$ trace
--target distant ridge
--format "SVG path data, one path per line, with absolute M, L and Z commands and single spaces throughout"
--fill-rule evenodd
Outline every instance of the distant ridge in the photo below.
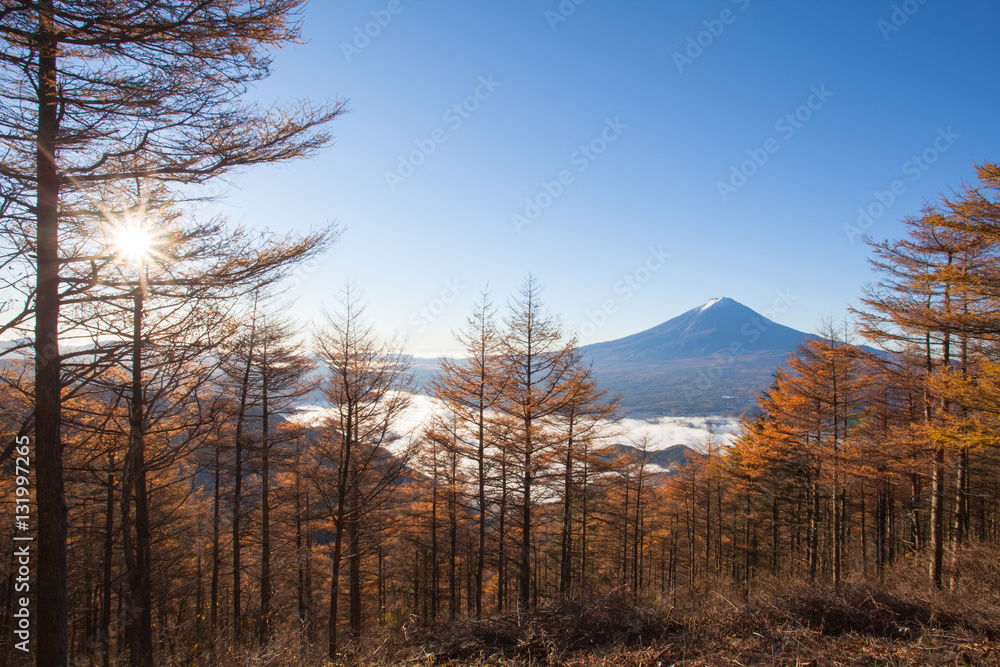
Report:
M 615 340 L 588 345 L 580 348 L 593 364 L 594 372 L 601 386 L 614 392 L 622 392 L 631 415 L 635 417 L 737 415 L 755 407 L 756 394 L 769 386 L 775 370 L 799 344 L 814 336 L 777 323 L 731 298 L 722 297 L 710 300 L 676 317 L 644 331 Z

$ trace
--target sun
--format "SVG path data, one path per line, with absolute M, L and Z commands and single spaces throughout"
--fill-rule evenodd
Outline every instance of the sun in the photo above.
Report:
M 140 265 L 151 257 L 155 246 L 154 236 L 142 226 L 137 224 L 127 224 L 117 229 L 114 236 L 114 243 L 118 256 L 130 264 Z

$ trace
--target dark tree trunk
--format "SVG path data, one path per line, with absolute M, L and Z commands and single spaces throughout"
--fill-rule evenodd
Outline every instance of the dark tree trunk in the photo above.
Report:
M 339 648 L 338 625 L 338 614 L 340 587 L 340 573 L 342 557 L 342 547 L 349 481 L 350 463 L 352 459 L 352 441 L 354 434 L 353 407 L 348 406 L 346 424 L 342 435 L 342 448 L 338 473 L 337 496 L 337 505 L 335 519 L 335 531 L 328 627 L 328 657 L 331 661 L 335 660 Z
M 110 450 L 109 455 L 104 535 L 102 598 L 101 612 L 100 639 L 102 647 L 102 663 L 104 667 L 109 667 L 111 658 L 111 640 L 110 636 L 111 612 L 112 565 L 114 542 L 114 451 Z
M 268 401 L 268 379 L 266 370 L 267 358 L 267 348 L 265 343 L 263 355 L 262 394 L 262 424 L 261 475 L 262 479 L 261 498 L 262 523 L 261 528 L 261 603 L 259 623 L 259 640 L 262 645 L 266 645 L 270 641 L 271 618 L 270 602 L 271 604 L 270 539 L 269 485 L 270 480 L 269 461 L 269 424 Z
M 352 639 L 360 637 L 362 629 L 361 574 L 360 514 L 361 508 L 360 491 L 356 477 L 349 495 L 352 498 L 348 526 L 350 543 L 349 550 L 349 565 L 350 571 L 349 594 L 349 620 Z
M 448 502 L 449 528 L 449 619 L 454 620 L 459 611 L 460 601 L 459 583 L 457 571 L 458 551 L 457 502 L 456 486 L 457 466 L 457 451 L 451 451 L 451 467 L 450 472 Z
M 504 457 L 501 461 L 501 494 L 498 512 L 498 580 L 497 603 L 497 613 L 503 613 L 505 606 L 507 583 L 507 561 L 505 551 L 507 500 L 508 495 L 507 484 L 507 467 L 506 460 Z
M 214 462 L 213 528 L 211 589 L 210 594 L 210 642 L 214 653 L 215 640 L 218 623 L 220 558 L 220 450 L 219 443 L 216 442 Z
M 430 587 L 429 601 L 431 618 L 436 619 L 439 612 L 439 603 L 438 599 L 440 582 L 439 577 L 438 533 L 437 518 L 437 487 L 438 473 L 436 459 L 432 491 L 431 523 L 430 530 L 431 534 L 430 571 Z
M 484 404 L 483 389 L 481 385 L 479 398 L 478 445 L 477 453 L 479 518 L 478 527 L 478 545 L 475 580 L 475 612 L 477 620 L 481 618 L 483 609 L 482 605 L 484 573 L 486 553 L 486 472 L 485 461 Z
M 59 347 L 59 248 L 58 217 L 60 181 L 56 166 L 56 141 L 59 129 L 59 84 L 57 78 L 57 47 L 53 21 L 53 0 L 39 0 L 38 5 L 38 119 L 36 165 L 37 172 L 36 249 L 37 272 L 35 338 L 35 400 L 34 404 L 38 549 L 37 568 L 38 611 L 35 632 L 37 639 L 37 665 L 64 667 L 67 663 L 68 617 L 66 548 L 67 532 L 67 516 L 62 469 L 60 352 Z
M 125 622 L 125 632 L 130 651 L 130 664 L 134 667 L 153 667 L 152 622 L 151 541 L 145 465 L 144 400 L 142 378 L 142 327 L 144 298 L 141 283 L 137 280 L 133 306 L 133 351 L 129 424 L 129 446 L 124 465 L 124 479 L 122 497 L 122 524 L 123 544 L 129 584 L 129 602 Z M 134 536 L 130 518 L 134 497 Z
M 308 627 L 310 623 L 310 609 L 307 590 L 309 586 L 307 582 L 306 570 L 308 561 L 311 557 L 311 549 L 304 550 L 303 511 L 303 505 L 301 487 L 300 462 L 300 453 L 298 442 L 296 448 L 296 456 L 295 481 L 296 485 L 295 498 L 296 553 L 297 569 L 297 588 L 298 618 L 303 640 L 308 636 Z
M 966 446 L 960 449 L 958 464 L 956 468 L 956 486 L 955 506 L 953 516 L 953 544 L 950 586 L 953 590 L 957 587 L 961 574 L 961 553 L 968 531 L 968 484 L 969 454 L 968 447 Z
M 530 420 L 526 420 L 525 428 L 526 436 L 524 455 L 522 514 L 521 564 L 519 598 L 520 607 L 527 610 L 530 605 L 531 559 L 531 541 L 532 519 L 531 497 L 532 485 L 532 460 L 531 425 Z
M 560 567 L 560 592 L 564 595 L 568 594 L 571 587 L 572 563 L 572 503 L 571 505 L 573 458 L 573 416 L 570 412 L 569 419 L 569 431 L 567 443 L 563 485 L 563 502 L 562 537 Z
M 233 570 L 233 641 L 239 646 L 242 636 L 241 597 L 241 544 L 240 525 L 242 509 L 242 489 L 243 473 L 242 468 L 243 444 L 243 430 L 246 412 L 256 333 L 256 302 L 247 355 L 246 364 L 240 390 L 240 400 L 234 437 L 234 492 L 232 530 Z

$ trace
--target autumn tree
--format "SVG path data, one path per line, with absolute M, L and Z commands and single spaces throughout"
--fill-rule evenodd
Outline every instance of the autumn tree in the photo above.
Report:
M 522 608 L 529 608 L 532 576 L 532 521 L 537 499 L 533 495 L 537 481 L 550 466 L 553 449 L 558 441 L 550 428 L 552 419 L 567 403 L 570 395 L 568 382 L 572 374 L 574 341 L 565 342 L 560 321 L 546 310 L 541 300 L 541 286 L 535 278 L 529 275 L 517 295 L 509 304 L 503 346 L 507 384 L 498 408 L 511 418 L 514 431 L 512 441 L 504 444 L 513 448 L 520 477 L 520 516 L 521 524 L 519 602 Z
M 253 379 L 254 383 L 259 386 L 261 419 L 259 453 L 261 484 L 261 553 L 259 639 L 265 645 L 270 639 L 272 620 L 271 598 L 272 592 L 271 572 L 270 507 L 271 501 L 270 486 L 272 474 L 272 452 L 275 445 L 294 435 L 295 428 L 281 428 L 281 424 L 275 425 L 275 420 L 283 420 L 293 412 L 312 387 L 309 375 L 315 365 L 300 343 L 294 340 L 295 330 L 289 321 L 273 316 L 263 317 L 259 337 L 259 353 Z
M 91 263 L 65 254 L 67 235 L 75 233 L 74 210 L 89 208 L 94 185 L 149 177 L 182 184 L 203 182 L 242 166 L 287 160 L 314 152 L 329 140 L 322 128 L 344 109 L 340 105 L 301 106 L 267 110 L 240 100 L 251 84 L 267 75 L 270 57 L 266 49 L 296 40 L 296 14 L 303 0 L 280 0 L 264 4 L 209 0 L 194 6 L 172 0 L 112 3 L 42 0 L 5 5 L 0 12 L 0 39 L 3 43 L 0 124 L 7 146 L 1 173 L 5 212 L 16 223 L 6 227 L 29 267 L 25 284 L 35 278 L 30 300 L 16 317 L 34 313 L 35 379 L 35 440 L 39 497 L 38 620 L 40 665 L 66 665 L 66 515 L 60 445 L 60 310 L 68 276 L 90 273 Z
M 576 465 L 590 463 L 590 452 L 595 443 L 616 433 L 613 425 L 621 416 L 621 396 L 608 396 L 607 390 L 600 390 L 590 368 L 578 350 L 571 350 L 570 367 L 566 380 L 566 396 L 563 405 L 553 415 L 553 426 L 558 438 L 562 470 L 562 512 L 560 550 L 560 594 L 568 594 L 572 586 L 574 547 L 574 525 L 577 520 L 577 506 L 585 501 L 587 490 L 586 467 L 579 473 Z
M 81 329 L 94 331 L 93 353 L 127 349 L 131 378 L 129 394 L 129 448 L 123 461 L 123 520 L 128 520 L 133 489 L 135 493 L 135 559 L 132 563 L 130 534 L 124 531 L 130 573 L 135 577 L 133 606 L 137 626 L 129 629 L 134 664 L 152 664 L 151 595 L 148 572 L 150 559 L 144 481 L 146 470 L 144 436 L 151 423 L 144 414 L 191 405 L 175 392 L 182 386 L 189 396 L 198 397 L 227 355 L 216 354 L 237 331 L 235 314 L 246 296 L 281 280 L 295 263 L 327 248 L 337 237 L 332 226 L 301 238 L 256 238 L 237 228 L 228 228 L 219 221 L 201 224 L 186 222 L 176 208 L 160 207 L 152 211 L 140 188 L 133 203 L 124 209 L 101 211 L 106 223 L 102 229 L 115 253 L 110 258 L 95 254 L 94 261 L 108 262 L 108 267 L 89 292 L 68 300 L 68 314 L 93 312 L 90 316 L 69 320 Z M 179 402 L 176 406 L 156 407 L 157 403 Z M 110 335 L 111 343 L 100 342 Z
M 988 163 L 977 167 L 978 181 L 943 197 L 932 211 L 941 213 L 934 219 L 957 247 L 954 260 L 948 263 L 940 278 L 950 286 L 945 312 L 948 327 L 954 339 L 954 362 L 940 365 L 939 372 L 930 378 L 930 391 L 942 396 L 942 420 L 930 426 L 932 435 L 956 450 L 955 495 L 951 533 L 953 538 L 951 585 L 955 586 L 959 576 L 959 556 L 969 528 L 969 508 L 970 450 L 981 447 L 983 443 L 977 436 L 976 418 L 965 399 L 976 400 L 983 395 L 976 387 L 980 377 L 990 378 L 997 362 L 996 340 L 1000 330 L 996 325 L 1000 312 L 1000 274 L 997 269 L 997 261 L 1000 256 L 1000 164 Z
M 923 381 L 922 426 L 928 446 L 932 453 L 931 556 L 929 571 L 933 585 L 940 587 L 942 582 L 945 530 L 944 518 L 946 451 L 944 443 L 933 437 L 933 427 L 955 408 L 947 396 L 934 396 L 928 381 L 937 370 L 950 368 L 955 361 L 967 364 L 968 330 L 963 322 L 968 320 L 968 310 L 973 300 L 970 290 L 971 274 L 976 272 L 987 244 L 978 229 L 954 224 L 950 213 L 938 207 L 929 206 L 922 215 L 903 220 L 909 229 L 907 239 L 872 243 L 874 256 L 871 262 L 879 277 L 878 282 L 865 290 L 862 302 L 864 309 L 858 311 L 862 334 L 897 354 L 919 356 Z
M 459 360 L 442 359 L 440 371 L 432 386 L 432 392 L 458 420 L 456 435 L 461 439 L 463 455 L 474 462 L 476 472 L 477 550 L 475 581 L 475 615 L 481 618 L 488 521 L 487 503 L 488 451 L 495 444 L 492 440 L 491 414 L 503 393 L 505 376 L 502 371 L 501 338 L 495 319 L 496 313 L 489 291 L 484 289 L 464 329 L 455 334 L 467 356 Z
M 338 606 L 345 531 L 348 537 L 350 622 L 352 637 L 360 635 L 362 620 L 361 580 L 361 532 L 364 520 L 383 506 L 410 455 L 408 443 L 392 452 L 389 447 L 401 438 L 397 422 L 409 403 L 411 377 L 407 358 L 395 344 L 383 343 L 364 319 L 364 306 L 359 288 L 349 283 L 341 293 L 340 310 L 326 314 L 324 326 L 315 334 L 316 346 L 326 371 L 324 389 L 331 408 L 322 433 L 313 445 L 316 468 L 313 474 L 314 484 L 328 510 L 334 529 L 331 559 L 331 582 L 328 651 L 331 660 L 338 651 Z

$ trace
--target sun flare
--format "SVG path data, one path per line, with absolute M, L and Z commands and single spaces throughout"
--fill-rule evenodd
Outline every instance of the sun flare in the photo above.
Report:
M 115 245 L 119 256 L 131 264 L 141 264 L 151 256 L 154 246 L 154 239 L 148 230 L 139 225 L 127 225 L 118 229 L 115 235 Z

